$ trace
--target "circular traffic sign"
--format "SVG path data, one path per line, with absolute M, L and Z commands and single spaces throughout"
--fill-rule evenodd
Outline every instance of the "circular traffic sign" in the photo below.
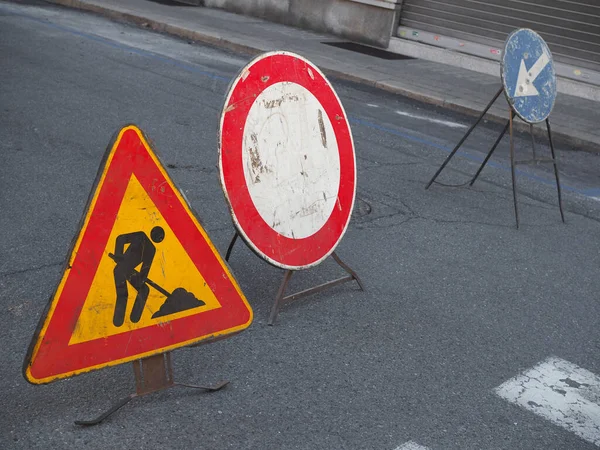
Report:
M 311 267 L 319 263 L 332 253 L 347 229 L 354 203 L 356 187 L 356 166 L 353 140 L 345 111 L 335 91 L 319 69 L 301 56 L 286 52 L 271 52 L 259 56 L 244 67 L 233 81 L 226 98 L 220 121 L 219 144 L 219 164 L 221 184 L 237 231 L 251 248 L 260 256 L 276 266 L 288 269 L 301 269 Z
M 545 41 L 535 32 L 529 29 L 518 29 L 511 33 L 506 40 L 501 63 L 501 74 L 506 98 L 515 112 L 520 118 L 529 123 L 536 123 L 541 122 L 548 118 L 553 108 L 556 97 L 556 75 L 552 55 Z

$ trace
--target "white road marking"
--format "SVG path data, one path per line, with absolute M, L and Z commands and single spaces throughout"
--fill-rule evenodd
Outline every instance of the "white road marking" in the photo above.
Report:
M 423 446 L 419 445 L 413 441 L 409 441 L 398 447 L 394 450 L 429 450 L 428 448 Z
M 396 110 L 396 114 L 407 117 L 410 117 L 419 120 L 429 121 L 429 122 L 438 124 L 452 128 L 467 128 L 467 126 L 462 124 L 450 121 L 443 120 L 431 118 L 429 117 L 412 114 L 404 111 L 400 111 Z
M 366 105 L 373 108 L 379 108 L 379 105 L 375 104 L 369 103 Z
M 585 440 L 600 447 L 600 377 L 589 371 L 567 361 L 555 357 L 551 357 L 536 366 L 497 387 L 495 391 L 499 396 L 532 412 L 574 433 Z
M 298 239 L 309 237 L 319 231 L 328 220 L 336 204 L 340 182 L 340 162 L 337 141 L 332 124 L 324 108 L 313 94 L 301 85 L 290 82 L 280 82 L 270 86 L 260 93 L 250 108 L 244 129 L 243 146 L 243 167 L 246 184 L 253 202 L 261 217 L 278 233 L 289 238 Z

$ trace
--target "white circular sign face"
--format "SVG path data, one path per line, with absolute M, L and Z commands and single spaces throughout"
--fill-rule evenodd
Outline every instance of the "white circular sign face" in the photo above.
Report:
M 271 85 L 259 94 L 250 108 L 244 129 L 242 155 L 244 176 L 252 202 L 263 220 L 276 232 L 288 238 L 300 239 L 312 236 L 326 224 L 336 204 L 340 182 L 340 159 L 337 141 L 332 124 L 319 100 L 306 88 L 293 82 L 286 81 Z
M 345 233 L 351 217 L 356 191 L 356 162 L 351 131 L 345 111 L 334 89 L 319 69 L 301 56 L 286 52 L 277 51 L 260 55 L 243 68 L 232 82 L 225 100 L 221 116 L 219 138 L 219 168 L 221 185 L 237 231 L 251 249 L 268 262 L 283 269 L 298 270 L 313 267 L 321 262 L 333 252 Z

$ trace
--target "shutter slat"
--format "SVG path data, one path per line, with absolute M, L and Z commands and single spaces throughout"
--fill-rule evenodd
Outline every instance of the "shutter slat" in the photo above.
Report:
M 594 69 L 600 71 L 600 0 L 411 0 L 404 0 L 401 12 L 401 25 L 441 35 L 480 43 L 500 48 L 510 32 L 518 28 L 531 28 L 540 34 L 546 41 L 551 49 L 556 60 Z

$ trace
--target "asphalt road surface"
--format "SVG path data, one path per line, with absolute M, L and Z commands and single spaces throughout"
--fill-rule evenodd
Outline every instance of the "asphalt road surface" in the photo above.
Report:
M 599 445 L 598 381 L 593 374 L 600 374 L 599 337 L 600 193 L 598 156 L 560 146 L 567 223 L 561 223 L 551 171 L 542 167 L 522 168 L 518 174 L 522 229 L 515 230 L 506 140 L 473 188 L 423 187 L 473 119 L 385 93 L 333 80 L 353 126 L 358 165 L 358 199 L 351 224 L 337 251 L 367 284 L 365 293 L 349 283 L 284 307 L 274 328 L 265 322 L 283 272 L 263 262 L 244 246 L 236 247 L 230 264 L 255 313 L 255 321 L 246 332 L 219 343 L 174 351 L 175 376 L 179 381 L 200 383 L 228 379 L 232 384 L 215 394 L 202 394 L 181 388 L 135 400 L 98 427 L 80 428 L 72 421 L 95 416 L 135 389 L 130 363 L 42 386 L 29 385 L 20 375 L 23 358 L 37 322 L 57 282 L 107 143 L 120 126 L 133 121 L 149 135 L 175 181 L 198 212 L 217 248 L 224 252 L 234 229 L 218 182 L 216 131 L 227 85 L 249 58 L 40 3 L 19 4 L 0 2 L 0 381 L 0 449 L 137 449 L 160 448 L 187 449 L 592 449 Z M 574 400 L 558 389 L 557 400 L 544 393 L 520 406 L 500 395 L 497 387 L 541 363 L 539 381 L 548 377 L 557 360 L 586 370 L 584 378 L 562 377 L 571 386 L 589 388 Z M 500 128 L 489 122 L 479 130 L 439 179 L 445 183 L 463 184 L 475 170 Z M 305 288 L 337 276 L 340 268 L 329 262 L 293 277 L 292 288 Z M 522 156 L 529 151 L 527 136 L 519 136 L 516 147 Z M 590 407 L 577 417 L 579 404 Z

